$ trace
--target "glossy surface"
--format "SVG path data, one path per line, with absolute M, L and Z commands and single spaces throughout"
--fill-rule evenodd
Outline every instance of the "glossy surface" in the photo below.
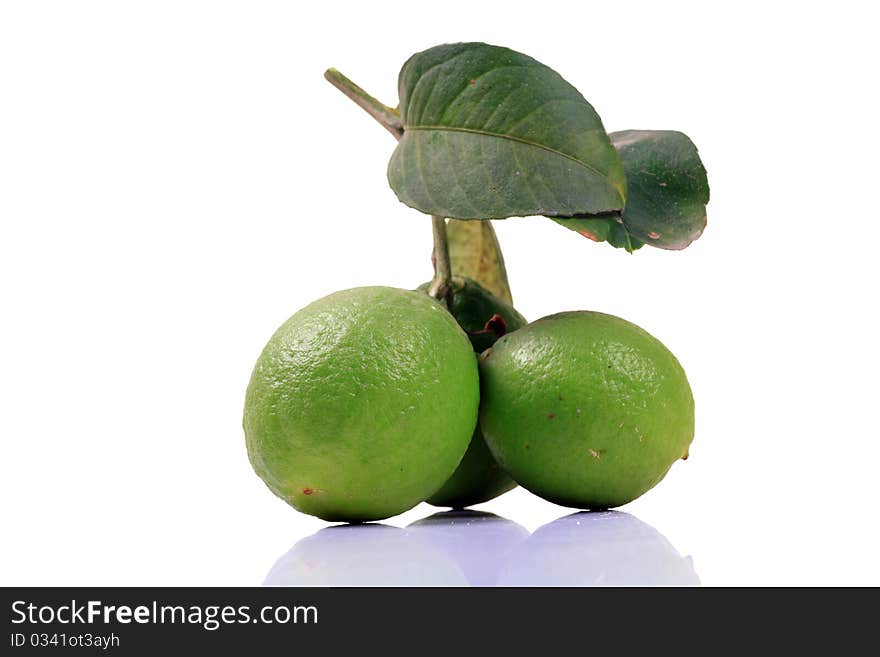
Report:
M 270 568 L 263 584 L 279 586 L 547 586 L 700 585 L 691 557 L 684 557 L 654 528 L 626 512 L 572 513 L 544 525 L 531 534 L 521 525 L 488 512 L 445 512 L 426 517 L 402 528 L 376 524 L 328 527 L 300 540 Z
M 502 466 L 520 485 L 553 502 L 578 508 L 600 509 L 620 506 L 638 497 L 658 483 L 676 460 L 685 457 L 694 433 L 694 405 L 688 381 L 680 364 L 664 345 L 641 328 L 614 316 L 579 310 L 546 317 L 500 339 L 493 348 L 480 356 L 481 398 L 480 424 L 491 451 Z
M 701 584 L 691 558 L 682 556 L 656 529 L 627 513 L 610 511 L 594 513 L 581 512 L 562 517 L 541 527 L 508 555 L 498 583 L 503 586 L 692 586 Z
M 528 538 L 529 532 L 519 524 L 491 513 L 465 510 L 437 513 L 408 525 L 407 530 L 411 535 L 432 546 L 451 558 L 464 575 L 470 586 L 496 586 L 500 572 L 509 554 Z
M 244 425 L 251 464 L 272 491 L 296 508 L 327 520 L 358 521 L 381 519 L 407 510 L 435 491 L 456 468 L 469 443 L 477 420 L 478 386 L 476 360 L 466 336 L 441 305 L 422 293 L 374 286 L 338 292 L 313 303 L 291 317 L 270 340 L 254 368 L 246 399 Z
M 416 538 L 407 530 L 391 526 L 371 523 L 363 525 L 346 525 L 326 527 L 312 535 L 297 541 L 293 547 L 277 561 L 266 576 L 264 585 L 318 586 L 467 586 L 467 580 L 448 554 Z

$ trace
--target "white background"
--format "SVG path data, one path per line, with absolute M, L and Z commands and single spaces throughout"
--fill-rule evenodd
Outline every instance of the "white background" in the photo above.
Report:
M 677 354 L 689 374 L 697 402 L 697 433 L 689 461 L 677 465 L 657 488 L 624 509 L 664 534 L 681 554 L 691 555 L 703 584 L 880 584 L 877 491 L 880 445 L 878 441 L 877 184 L 876 24 L 863 3 L 780 3 L 470 2 L 435 5 L 266 2 L 4 2 L 0 7 L 0 501 L 1 584 L 259 584 L 279 556 L 326 523 L 298 513 L 273 496 L 249 468 L 241 426 L 243 394 L 254 361 L 273 330 L 299 307 L 334 290 L 374 283 L 411 288 L 430 277 L 430 220 L 399 204 L 384 179 L 393 138 L 322 79 L 325 67 L 336 66 L 388 104 L 396 104 L 396 72 L 409 54 L 443 42 L 481 40 L 522 50 L 554 68 L 585 93 L 609 129 L 682 129 L 696 142 L 709 172 L 712 196 L 705 236 L 681 253 L 645 248 L 633 255 L 588 241 L 542 218 L 497 222 L 517 306 L 530 320 L 564 309 L 594 309 L 620 315 L 648 329 Z M 481 506 L 532 530 L 569 512 L 517 490 Z M 404 526 L 434 510 L 423 504 L 386 524 Z

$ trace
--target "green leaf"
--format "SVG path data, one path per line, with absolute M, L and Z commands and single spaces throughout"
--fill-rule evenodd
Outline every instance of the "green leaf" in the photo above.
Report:
M 593 217 L 559 218 L 551 217 L 555 222 L 596 242 L 607 242 L 617 248 L 622 248 L 631 253 L 645 244 L 629 234 L 619 215 Z
M 447 239 L 453 277 L 471 278 L 497 296 L 512 304 L 512 298 L 504 262 L 496 234 L 490 221 L 466 221 L 450 219 L 447 224 Z
M 607 241 L 613 245 L 631 252 L 645 243 L 663 249 L 678 250 L 686 247 L 701 235 L 706 225 L 706 205 L 709 199 L 709 189 L 706 172 L 695 146 L 685 134 L 674 131 L 644 131 L 630 130 L 610 134 L 611 139 L 621 158 L 627 178 L 627 201 L 622 217 L 580 218 L 553 218 L 557 222 L 595 241 Z
M 630 130 L 612 133 L 610 137 L 624 164 L 629 192 L 622 222 L 631 236 L 657 248 L 678 250 L 686 247 L 701 235 L 706 225 L 706 205 L 709 200 L 709 189 L 706 172 L 695 145 L 684 133 L 673 131 L 649 131 Z
M 402 202 L 425 213 L 461 219 L 491 219 L 532 215 L 567 216 L 620 211 L 624 205 L 626 183 L 621 163 L 596 112 L 581 94 L 553 70 L 519 52 L 480 43 L 441 45 L 410 57 L 399 74 L 400 112 L 404 133 L 387 167 L 389 183 Z

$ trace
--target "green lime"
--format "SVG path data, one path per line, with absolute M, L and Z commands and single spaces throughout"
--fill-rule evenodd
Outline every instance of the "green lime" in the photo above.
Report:
M 452 296 L 451 311 L 456 320 L 468 335 L 475 351 L 480 352 L 493 345 L 498 338 L 525 325 L 527 321 L 514 308 L 473 280 L 465 278 L 454 278 L 452 285 Z M 513 488 L 517 485 L 498 465 L 485 443 L 480 427 L 477 426 L 468 449 L 459 466 L 446 483 L 426 501 L 432 505 L 445 507 L 462 508 L 490 500 Z M 427 288 L 427 283 L 419 289 Z
M 442 487 L 425 500 L 430 504 L 440 507 L 449 507 L 460 509 L 490 500 L 516 487 L 516 483 L 510 477 L 499 465 L 488 448 L 478 425 L 467 450 L 458 467 Z
M 479 389 L 476 359 L 467 338 L 446 309 L 423 293 L 384 287 L 366 287 L 337 292 L 315 302 L 293 315 L 272 337 L 256 363 L 246 395 L 244 425 L 249 458 L 255 470 L 273 492 L 299 510 L 332 521 L 367 521 L 390 517 L 413 507 L 437 490 L 456 468 L 467 448 L 477 420 Z
M 551 502 L 578 508 L 599 509 L 619 506 L 634 500 L 658 483 L 676 460 L 685 457 L 694 434 L 694 406 L 691 390 L 680 363 L 662 343 L 634 324 L 607 314 L 583 311 L 562 313 L 546 317 L 502 338 L 479 359 L 482 392 L 480 424 L 491 451 L 503 468 L 521 485 Z

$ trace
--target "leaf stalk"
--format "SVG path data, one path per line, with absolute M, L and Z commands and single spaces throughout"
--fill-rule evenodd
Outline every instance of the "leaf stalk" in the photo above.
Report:
M 363 89 L 333 67 L 325 72 L 324 77 L 345 95 L 363 109 L 387 130 L 399 141 L 405 131 L 398 111 L 385 105 L 370 95 Z M 432 215 L 433 247 L 432 261 L 434 266 L 434 277 L 428 291 L 429 296 L 443 302 L 451 312 L 452 292 L 452 276 L 446 222 L 443 216 Z
M 376 120 L 392 134 L 398 140 L 402 137 L 404 130 L 398 111 L 385 105 L 370 95 L 363 89 L 334 68 L 330 68 L 325 72 L 324 77 L 339 90 Z

